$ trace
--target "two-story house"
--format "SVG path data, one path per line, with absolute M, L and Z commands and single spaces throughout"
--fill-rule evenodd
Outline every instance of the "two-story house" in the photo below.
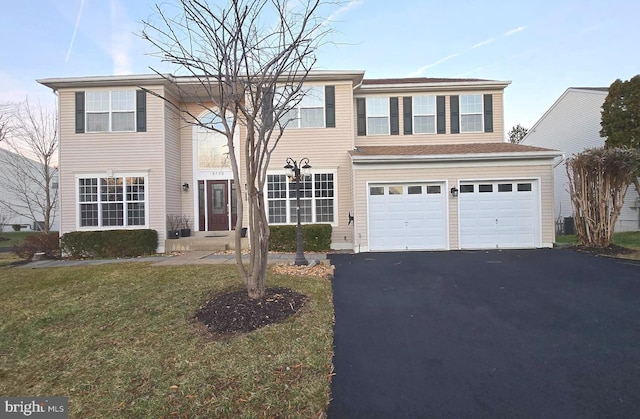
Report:
M 314 71 L 306 81 L 307 95 L 295 111 L 296 119 L 289 125 L 272 157 L 264 192 L 270 225 L 296 223 L 295 194 L 284 168 L 286 158 L 308 158 L 313 169 L 302 185 L 301 219 L 305 223 L 330 223 L 333 227 L 332 248 L 362 251 L 552 247 L 554 239 L 553 200 L 553 161 L 558 151 L 504 142 L 503 91 L 510 82 L 472 79 L 365 79 L 363 71 Z M 192 82 L 188 78 L 141 75 L 44 79 L 39 82 L 55 90 L 59 96 L 61 233 L 79 230 L 126 228 L 152 228 L 159 232 L 158 252 L 164 251 L 167 214 L 181 214 L 193 217 L 196 232 L 229 231 L 235 223 L 235 201 L 247 198 L 236 195 L 224 138 L 182 122 L 173 105 L 141 89 L 150 90 L 180 106 L 198 112 L 197 105 L 180 99 L 175 86 Z M 237 141 L 244 135 L 241 127 Z

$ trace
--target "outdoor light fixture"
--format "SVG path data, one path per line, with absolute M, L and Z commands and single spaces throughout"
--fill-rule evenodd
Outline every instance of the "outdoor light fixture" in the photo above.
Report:
M 189 190 L 189 184 L 185 182 L 182 186 L 183 190 L 183 191 L 188 192 Z
M 450 192 L 452 196 L 452 197 L 456 197 L 458 196 L 458 192 L 459 192 L 457 188 L 456 187 L 452 187 L 450 190 Z
M 305 257 L 303 251 L 303 244 L 300 211 L 300 183 L 302 176 L 306 176 L 310 174 L 311 167 L 309 164 L 309 158 L 301 158 L 299 163 L 291 158 L 290 157 L 286 159 L 286 164 L 284 167 L 287 176 L 295 181 L 296 193 L 296 204 L 297 226 L 297 249 L 294 264 L 299 266 L 302 265 L 308 265 L 308 262 Z

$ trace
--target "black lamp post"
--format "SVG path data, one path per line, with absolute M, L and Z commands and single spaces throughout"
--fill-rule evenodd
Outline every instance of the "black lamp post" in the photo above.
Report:
M 306 175 L 311 167 L 309 164 L 309 158 L 301 158 L 299 163 L 291 158 L 289 156 L 286 160 L 285 168 L 289 177 L 293 176 L 295 180 L 296 194 L 297 233 L 297 250 L 294 265 L 308 265 L 308 262 L 305 257 L 303 251 L 303 243 L 300 210 L 300 188 L 301 176 Z M 304 174 L 300 172 L 304 170 Z

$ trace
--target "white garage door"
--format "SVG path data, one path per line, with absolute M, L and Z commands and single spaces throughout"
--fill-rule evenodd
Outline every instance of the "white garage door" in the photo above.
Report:
M 539 241 L 539 219 L 540 205 L 538 197 L 536 181 L 517 181 L 496 181 L 460 182 L 459 199 L 460 246 L 464 249 L 512 248 L 527 248 L 536 247 Z
M 369 185 L 368 199 L 369 249 L 373 251 L 402 250 L 439 250 L 447 248 L 447 233 L 448 227 L 446 215 L 446 195 L 443 183 L 417 183 L 413 184 L 385 184 Z

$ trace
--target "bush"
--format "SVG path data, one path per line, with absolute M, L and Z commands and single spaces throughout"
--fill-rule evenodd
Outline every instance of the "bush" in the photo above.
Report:
M 107 230 L 103 231 L 71 232 L 67 233 L 62 236 L 61 244 L 62 250 L 72 258 L 105 258 L 134 257 L 151 254 L 155 254 L 157 247 L 158 239 L 158 235 L 155 230 L 145 229 L 143 230 Z
M 332 230 L 331 224 L 307 224 L 302 226 L 303 244 L 305 251 L 324 252 L 330 250 Z M 296 247 L 297 226 L 293 225 L 284 225 L 280 226 L 270 226 L 270 234 L 269 249 L 273 251 L 292 252 L 296 251 Z
M 49 233 L 40 233 L 27 235 L 22 243 L 14 248 L 15 253 L 21 258 L 26 259 L 31 259 L 36 252 L 43 252 L 46 259 L 55 259 L 59 257 L 60 253 L 59 240 L 59 236 L 58 232 L 51 232 Z

